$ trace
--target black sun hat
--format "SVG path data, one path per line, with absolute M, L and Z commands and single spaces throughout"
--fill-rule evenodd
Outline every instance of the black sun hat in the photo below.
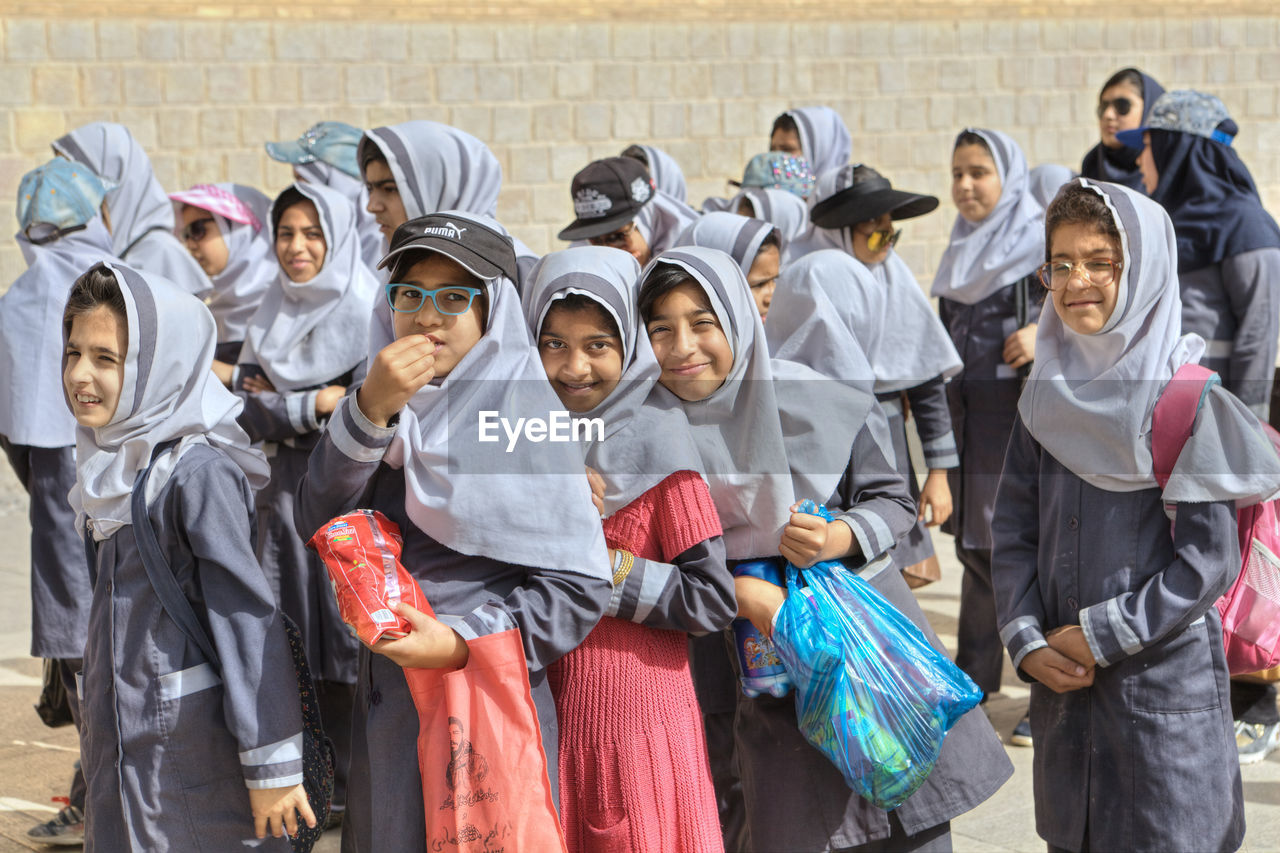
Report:
M 392 236 L 388 253 L 378 264 L 379 269 L 392 264 L 392 282 L 403 270 L 404 262 L 413 259 L 404 257 L 407 252 L 430 251 L 446 255 L 477 277 L 487 281 L 502 275 L 514 282 L 518 277 L 516 258 L 511 238 L 481 222 L 456 212 L 434 213 L 406 221 L 395 230 Z
M 571 188 L 576 220 L 557 234 L 559 239 L 569 241 L 587 239 L 604 235 L 616 230 L 632 220 L 641 209 L 652 200 L 655 194 L 654 182 L 643 164 L 630 157 L 611 157 L 592 162 L 574 176 Z
M 811 213 L 811 222 L 822 228 L 840 228 L 875 219 L 888 212 L 894 220 L 914 218 L 931 212 L 939 206 L 937 197 L 893 189 L 889 180 L 870 167 L 863 165 L 843 167 L 836 181 L 837 191 L 815 205 Z

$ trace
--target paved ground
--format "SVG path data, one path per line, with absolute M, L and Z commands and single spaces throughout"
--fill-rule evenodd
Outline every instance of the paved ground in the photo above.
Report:
M 11 497 L 6 466 L 0 466 L 0 542 L 8 543 L 0 547 L 0 853 L 33 849 L 23 838 L 28 827 L 54 813 L 50 798 L 64 793 L 76 751 L 76 736 L 70 728 L 52 730 L 42 726 L 31 707 L 38 693 L 39 663 L 29 658 L 28 527 L 20 502 Z M 1031 749 L 1008 748 L 1017 769 L 1013 779 L 990 800 L 953 823 L 954 847 L 960 853 L 995 853 L 999 851 L 1041 851 L 1045 847 L 1035 834 L 1031 790 Z M 1245 851 L 1280 851 L 1280 756 L 1279 752 L 1262 764 L 1243 769 L 1248 829 Z M 918 596 L 938 632 L 948 644 L 954 641 L 960 570 L 952 555 L 949 537 L 937 537 L 944 568 L 944 581 L 920 591 Z M 988 712 L 998 731 L 1006 737 L 1025 709 L 1028 690 L 1010 675 L 1005 693 L 992 697 Z M 337 834 L 330 833 L 317 848 L 318 853 L 337 853 Z M 1188 839 L 1188 849 L 1196 850 L 1195 840 Z

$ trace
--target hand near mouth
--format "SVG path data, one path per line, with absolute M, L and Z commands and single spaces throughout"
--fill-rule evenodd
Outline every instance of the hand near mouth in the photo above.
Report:
M 405 406 L 415 393 L 431 381 L 435 374 L 435 353 L 441 345 L 437 339 L 422 334 L 413 334 L 398 339 L 381 350 L 371 363 L 366 379 L 356 394 L 356 403 L 362 413 L 375 425 L 383 428 Z

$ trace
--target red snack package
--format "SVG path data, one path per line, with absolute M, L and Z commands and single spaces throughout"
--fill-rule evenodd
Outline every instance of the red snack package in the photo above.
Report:
M 308 543 L 319 555 L 325 564 L 343 620 L 361 641 L 370 645 L 385 637 L 394 639 L 406 636 L 410 629 L 410 624 L 391 610 L 389 605 L 402 601 L 429 615 L 434 615 L 419 586 L 400 562 L 402 540 L 398 526 L 378 511 L 357 510 L 331 520 L 318 530 Z

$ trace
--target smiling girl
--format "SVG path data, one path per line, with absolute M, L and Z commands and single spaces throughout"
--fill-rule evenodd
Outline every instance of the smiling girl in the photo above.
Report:
M 604 419 L 606 434 L 586 448 L 586 461 L 597 488 L 606 541 L 615 556 L 614 591 L 606 616 L 579 647 L 554 664 L 549 673 L 560 722 L 561 819 L 570 851 L 650 850 L 717 851 L 723 849 L 701 720 L 689 670 L 687 634 L 717 633 L 729 625 L 735 612 L 733 582 L 726 567 L 719 520 L 701 472 L 701 462 L 682 410 L 673 406 L 658 407 L 648 400 L 660 373 L 647 338 L 639 326 L 634 296 L 639 267 L 627 254 L 602 247 L 580 247 L 545 256 L 534 269 L 524 308 L 548 377 L 565 407 L 579 416 Z
M 293 509 L 297 487 L 305 472 L 307 459 L 337 403 L 360 370 L 367 355 L 367 323 L 379 284 L 361 259 L 354 207 L 341 193 L 316 184 L 298 183 L 281 193 L 270 211 L 278 266 L 277 279 L 249 324 L 232 385 L 246 403 L 239 420 L 254 441 L 263 441 L 273 470 L 270 484 L 258 493 L 259 555 L 283 610 L 301 627 L 325 722 L 336 751 L 334 813 L 340 816 L 344 805 L 350 709 L 356 672 L 356 642 L 340 618 L 322 563 L 305 545 L 294 524 Z
M 77 423 L 77 483 L 69 498 L 88 543 L 93 587 L 82 684 L 82 758 L 87 787 L 85 850 L 170 850 L 253 848 L 287 851 L 300 820 L 315 821 L 302 786 L 302 728 L 293 662 L 273 592 L 251 550 L 254 524 L 251 489 L 265 484 L 268 466 L 234 418 L 242 405 L 210 372 L 215 342 L 215 321 L 200 302 L 164 279 L 120 265 L 99 264 L 75 281 L 64 315 L 63 387 Z M 149 468 L 143 505 L 163 558 L 211 639 L 220 662 L 214 666 L 163 605 L 140 555 L 146 541 L 131 510 L 138 475 Z
M 360 650 L 348 813 L 343 836 L 345 850 L 426 852 L 423 794 L 417 755 L 419 719 L 401 667 L 458 668 L 469 659 L 467 640 L 517 627 L 521 633 L 545 754 L 557 756 L 556 714 L 545 668 L 579 644 L 601 617 L 613 591 L 611 565 L 578 448 L 570 443 L 516 443 L 509 452 L 478 440 L 479 412 L 497 410 L 509 417 L 543 417 L 561 409 L 531 342 L 513 282 L 517 267 L 511 241 L 495 221 L 476 214 L 448 211 L 407 221 L 393 235 L 390 255 L 391 281 L 371 323 L 369 373 L 356 392 L 342 399 L 310 458 L 295 514 L 299 530 L 315 531 L 334 517 L 361 506 L 380 510 L 399 526 L 403 539 L 402 559 L 436 612 L 436 619 L 402 606 L 399 612 L 413 624 L 410 635 Z M 554 792 L 559 774 L 549 774 Z
M 1214 605 L 1241 569 L 1235 509 L 1257 503 L 1280 488 L 1280 462 L 1252 412 L 1218 383 L 1209 386 L 1172 476 L 1162 491 L 1153 475 L 1151 425 L 1155 405 L 1176 369 L 1201 357 L 1204 340 L 1181 331 L 1174 230 L 1161 206 L 1125 187 L 1081 179 L 1064 187 L 1046 214 L 1047 263 L 1039 271 L 1053 303 L 1039 327 L 1036 365 L 1021 397 L 1000 483 L 993 526 L 993 571 L 1001 637 L 1022 679 L 1030 681 L 1037 830 L 1053 850 L 1236 850 L 1244 835 L 1244 810 L 1230 713 L 1221 621 Z
M 1004 449 L 1014 418 L 1021 385 L 1020 375 L 1035 356 L 1035 324 L 1044 294 L 1033 273 L 1043 254 L 1043 210 L 1029 192 L 1028 166 L 1019 147 L 1008 135 L 995 131 L 969 128 L 957 137 L 952 156 L 952 198 L 958 210 L 950 241 L 934 279 L 932 294 L 939 298 L 939 314 L 964 364 L 964 371 L 947 384 L 960 465 L 949 472 L 954 512 L 943 530 L 955 536 L 957 556 L 964 567 L 956 662 L 987 694 L 1000 690 L 1004 654 L 996 631 L 990 578 L 991 518 Z M 1029 732 L 1017 731 L 1013 742 L 1029 746 Z
M 803 568 L 823 560 L 837 560 L 872 584 L 940 646 L 887 551 L 914 521 L 913 504 L 888 454 L 887 424 L 868 387 L 827 379 L 797 362 L 771 359 L 740 268 L 727 254 L 706 248 L 679 248 L 660 255 L 644 276 L 638 300 L 660 370 L 661 398 L 678 398 L 690 422 L 722 523 L 730 565 L 749 559 L 783 559 Z M 806 741 L 797 727 L 794 698 L 763 695 L 751 699 L 739 694 L 735 729 L 751 849 L 777 851 L 846 850 L 936 850 L 950 847 L 949 820 L 981 802 L 1003 783 L 1013 770 L 980 710 L 970 711 L 947 736 L 937 765 L 923 787 L 892 813 L 877 809 L 851 791 L 836 768 Z M 786 592 L 765 580 L 742 576 L 735 581 L 739 613 L 767 637 Z M 832 354 L 857 346 L 850 336 L 831 338 L 828 325 L 814 322 L 808 347 L 830 346 Z M 836 515 L 834 522 L 796 512 L 796 498 L 818 496 Z

